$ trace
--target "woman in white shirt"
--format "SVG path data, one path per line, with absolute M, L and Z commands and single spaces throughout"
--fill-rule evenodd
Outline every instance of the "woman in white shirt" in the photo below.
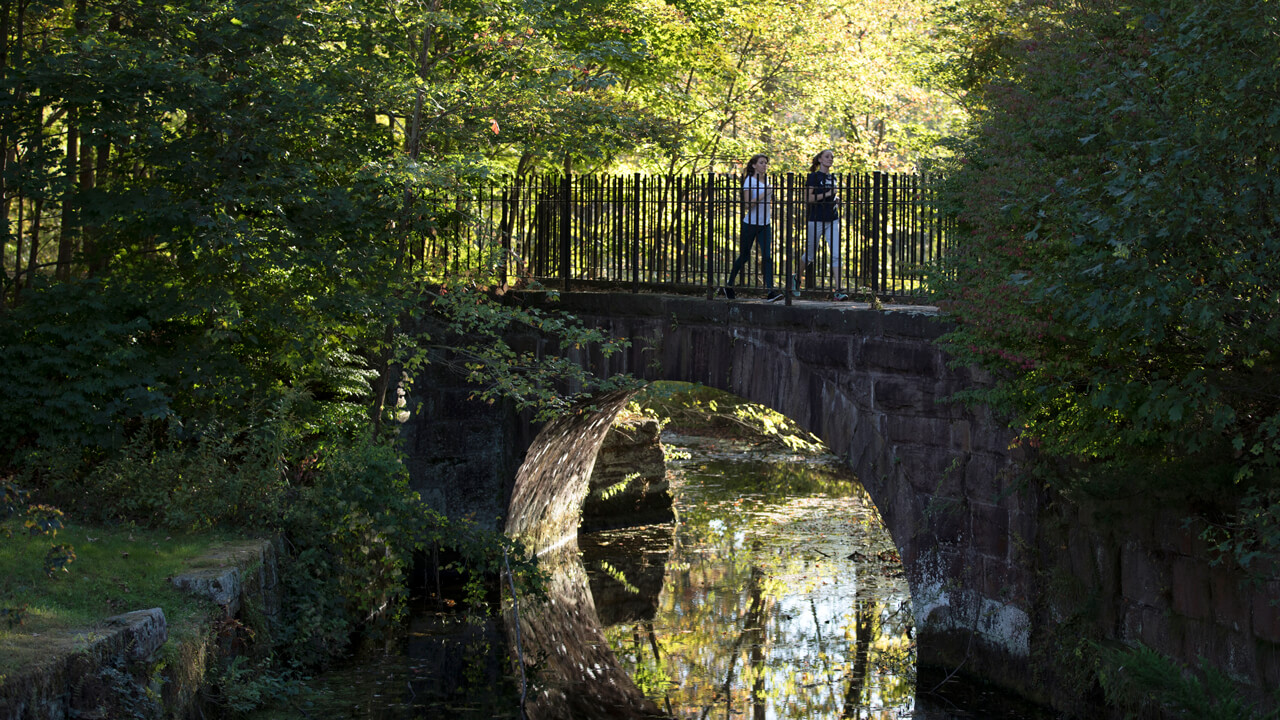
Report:
M 771 233 L 770 220 L 772 191 L 767 178 L 768 155 L 756 154 L 748 161 L 744 175 L 742 193 L 744 209 L 739 254 L 734 262 L 726 286 L 721 290 L 725 296 L 732 299 L 736 296 L 734 285 L 737 277 L 750 258 L 750 252 L 753 244 L 759 241 L 765 285 L 770 303 L 784 296 L 773 289 L 773 272 L 771 252 Z

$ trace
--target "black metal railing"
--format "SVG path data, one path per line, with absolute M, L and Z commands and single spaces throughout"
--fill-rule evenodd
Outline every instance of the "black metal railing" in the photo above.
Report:
M 486 270 L 504 284 L 530 280 L 558 290 L 599 287 L 710 293 L 725 282 L 739 249 L 743 206 L 741 177 L 727 175 L 635 176 L 539 176 L 478 187 L 438 198 L 441 227 L 414 255 L 430 254 L 457 272 Z M 838 175 L 840 276 L 834 276 L 828 243 L 820 239 L 815 243 L 816 257 L 807 274 L 801 260 L 806 244 L 806 191 L 804 174 L 773 175 L 772 238 L 775 285 L 781 290 L 785 279 L 798 274 L 799 290 L 817 292 L 841 291 L 901 299 L 922 297 L 921 269 L 941 258 L 948 248 L 949 226 L 936 207 L 936 183 L 928 176 L 873 173 Z M 759 249 L 754 249 L 738 288 L 764 288 Z

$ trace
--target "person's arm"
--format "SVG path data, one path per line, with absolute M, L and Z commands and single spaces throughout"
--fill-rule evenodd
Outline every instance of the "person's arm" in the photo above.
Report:
M 814 203 L 821 201 L 834 200 L 836 191 L 834 188 L 821 188 L 816 185 L 816 179 L 812 176 L 816 173 L 811 173 L 809 177 L 807 191 L 807 202 Z

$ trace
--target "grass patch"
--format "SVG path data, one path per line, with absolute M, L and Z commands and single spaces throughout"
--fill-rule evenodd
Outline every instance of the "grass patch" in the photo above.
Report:
M 0 623 L 0 679 L 85 646 L 92 641 L 102 620 L 121 613 L 156 607 L 164 609 L 170 639 L 162 653 L 174 652 L 178 644 L 202 632 L 206 620 L 219 608 L 211 601 L 193 596 L 172 586 L 168 578 L 195 568 L 228 564 L 214 559 L 237 538 L 218 534 L 184 534 L 125 527 L 97 527 L 71 526 L 59 531 L 55 540 L 47 536 L 29 536 L 18 522 L 0 523 L 0 608 L 21 608 L 21 622 L 13 627 Z M 73 545 L 77 557 L 64 572 L 56 572 L 52 578 L 45 575 L 43 562 L 46 550 L 53 542 Z M 3 538 L 6 529 L 13 535 Z

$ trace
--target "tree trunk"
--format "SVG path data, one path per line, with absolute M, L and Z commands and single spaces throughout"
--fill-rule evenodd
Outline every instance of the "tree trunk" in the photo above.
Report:
M 81 111 L 79 107 L 72 106 L 67 109 L 64 121 L 67 127 L 66 140 L 66 153 L 64 170 L 66 187 L 62 200 L 58 255 L 55 275 L 59 281 L 69 281 L 72 275 L 72 262 L 75 254 L 78 229 L 78 214 L 75 200 L 77 188 L 81 179 L 80 154 L 81 133 L 80 131 Z M 76 0 L 73 23 L 77 35 L 82 35 L 84 31 L 87 0 Z
M 95 149 L 91 137 L 82 134 L 80 146 L 80 169 L 77 186 L 79 193 L 86 193 L 95 187 L 96 177 Z M 83 254 L 87 262 L 88 274 L 92 276 L 100 274 L 105 266 L 97 240 L 97 225 L 81 225 L 81 241 Z M 85 218 L 81 218 L 82 224 Z
M 515 227 L 518 222 L 519 212 L 525 179 L 535 164 L 535 157 L 527 148 L 520 157 L 513 180 L 504 201 L 502 220 L 500 230 L 505 255 L 503 260 L 505 269 L 504 286 L 518 285 L 526 273 L 525 261 L 512 247 L 515 235 Z
M 0 211 L 4 220 L 4 229 L 0 237 L 0 273 L 5 273 L 5 256 L 3 251 L 9 238 L 16 236 L 9 227 L 10 208 L 11 200 L 6 179 L 11 160 L 10 139 L 7 134 L 0 132 Z M 8 79 L 10 24 L 13 0 L 0 0 L 0 80 Z M 19 280 L 21 250 L 20 241 L 21 227 L 16 234 L 18 245 L 15 255 L 14 271 L 13 275 L 16 297 L 16 286 Z M 0 307 L 4 306 L 4 298 L 0 295 Z M 21 201 L 19 201 L 19 215 L 21 215 Z
M 29 257 L 26 270 L 24 287 L 29 288 L 34 285 L 34 278 L 38 265 L 38 254 L 41 236 L 41 226 L 43 215 L 44 198 L 37 198 L 34 202 L 33 214 L 31 222 Z
M 871 637 L 873 627 L 875 604 L 864 601 L 858 605 L 854 665 L 848 679 L 844 706 L 841 718 L 860 718 L 861 698 L 865 688 L 869 669 L 868 660 Z
M 72 273 L 71 265 L 75 250 L 75 239 L 76 217 L 74 200 L 77 177 L 79 169 L 78 153 L 79 147 L 78 112 L 75 108 L 68 110 L 65 119 L 67 126 L 66 155 L 64 165 L 64 174 L 66 182 L 66 189 L 62 196 L 61 209 L 61 223 L 55 277 L 60 281 L 69 281 Z
M 23 246 L 23 232 L 25 204 L 23 196 L 17 195 L 17 214 L 16 221 L 14 267 L 12 300 L 9 306 L 16 306 L 19 300 L 20 290 L 23 280 L 22 262 Z M 4 307 L 4 297 L 0 297 L 0 308 Z

